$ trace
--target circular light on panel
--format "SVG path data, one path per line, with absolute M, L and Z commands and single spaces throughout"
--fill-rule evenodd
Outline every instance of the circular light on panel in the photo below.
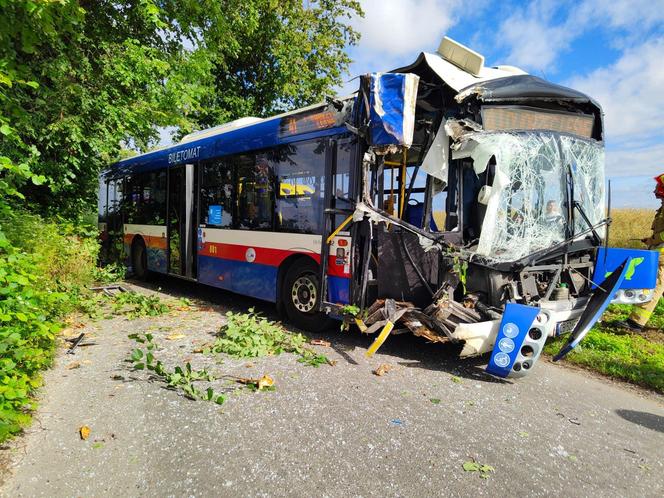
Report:
M 501 353 L 497 353 L 494 357 L 494 363 L 499 367 L 503 368 L 507 367 L 510 363 L 510 356 L 505 353 L 499 352 Z
M 511 322 L 507 322 L 503 327 L 503 334 L 507 337 L 512 339 L 516 337 L 519 333 L 519 329 L 517 325 Z
M 514 342 L 512 339 L 508 338 L 503 338 L 498 342 L 498 347 L 502 352 L 506 353 L 510 353 L 514 350 L 515 346 Z

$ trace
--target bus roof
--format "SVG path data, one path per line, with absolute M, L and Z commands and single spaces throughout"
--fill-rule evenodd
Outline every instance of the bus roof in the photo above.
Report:
M 327 103 L 320 103 L 263 119 L 255 118 L 245 118 L 185 136 L 179 143 L 157 149 L 113 163 L 103 174 L 107 178 L 114 178 L 132 174 L 160 169 L 197 160 L 207 159 L 255 150 L 263 149 L 298 141 L 343 133 L 347 131 L 345 125 L 334 120 L 331 112 L 326 113 Z M 324 119 L 315 119 L 313 115 L 323 115 Z M 349 96 L 341 100 L 350 100 L 355 96 Z

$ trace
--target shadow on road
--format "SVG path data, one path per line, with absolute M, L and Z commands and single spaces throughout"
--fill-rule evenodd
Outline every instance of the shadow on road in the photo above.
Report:
M 477 381 L 496 383 L 510 383 L 510 381 L 494 377 L 486 373 L 482 367 L 487 361 L 486 356 L 464 359 L 458 357 L 462 346 L 454 344 L 432 344 L 411 334 L 401 334 L 389 338 L 378 352 L 384 355 L 390 355 L 398 358 L 397 364 L 404 367 L 448 372 L 453 375 Z M 151 290 L 159 290 L 174 297 L 185 297 L 199 304 L 221 305 L 226 309 L 241 311 L 253 308 L 271 320 L 280 320 L 274 304 L 235 294 L 231 292 L 197 283 L 166 276 L 156 275 L 148 282 L 130 280 L 131 284 Z M 312 339 L 323 339 L 331 342 L 331 347 L 348 363 L 356 365 L 357 361 L 349 353 L 357 348 L 366 349 L 373 341 L 375 337 L 361 334 L 356 331 L 342 332 L 335 328 L 322 332 L 311 332 L 300 330 L 288 325 L 289 329 L 295 330 Z
M 620 417 L 633 423 L 652 430 L 664 433 L 664 416 L 658 415 L 652 413 L 623 409 L 619 409 L 615 411 Z

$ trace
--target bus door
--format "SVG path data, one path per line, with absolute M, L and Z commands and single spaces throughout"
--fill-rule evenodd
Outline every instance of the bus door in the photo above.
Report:
M 176 166 L 169 169 L 168 188 L 169 193 L 168 200 L 168 246 L 169 274 L 191 278 L 196 277 L 195 260 L 194 227 L 193 223 L 194 219 L 195 165 L 190 164 Z
M 353 170 L 355 172 L 354 161 L 356 157 L 357 141 L 356 137 L 346 137 L 331 141 L 329 149 L 332 152 L 327 154 L 327 178 L 332 180 L 325 183 L 325 215 L 321 254 L 321 263 L 324 302 L 320 303 L 322 308 L 330 304 L 343 305 L 351 303 L 351 253 L 352 241 L 350 229 L 353 210 L 353 201 L 355 193 Z

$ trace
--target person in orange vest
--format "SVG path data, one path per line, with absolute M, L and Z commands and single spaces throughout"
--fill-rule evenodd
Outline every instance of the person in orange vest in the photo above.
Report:
M 657 282 L 656 287 L 653 291 L 653 295 L 652 300 L 646 303 L 634 306 L 632 313 L 626 320 L 617 323 L 618 326 L 634 331 L 641 331 L 647 324 L 664 292 L 664 174 L 654 177 L 657 183 L 654 193 L 657 199 L 661 199 L 662 203 L 655 216 L 652 226 L 652 236 L 642 239 L 642 242 L 648 246 L 648 249 L 659 251 L 659 264 Z

